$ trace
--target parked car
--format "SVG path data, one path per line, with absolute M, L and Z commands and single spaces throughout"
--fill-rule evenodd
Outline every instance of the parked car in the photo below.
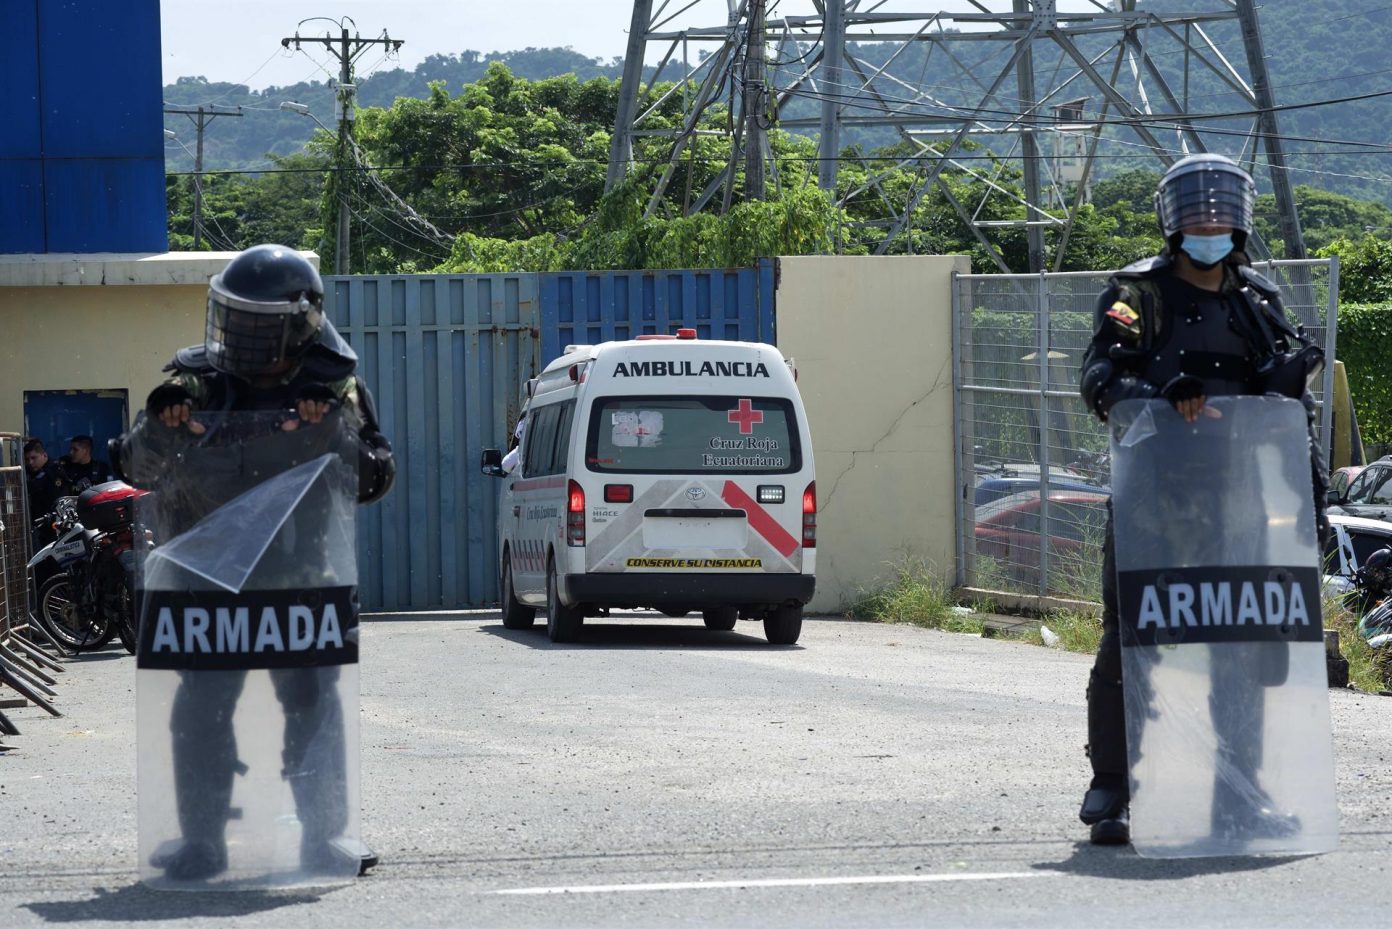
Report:
M 1355 573 L 1372 553 L 1384 547 L 1392 546 L 1392 522 L 1335 514 L 1330 514 L 1329 519 L 1334 532 L 1324 552 L 1324 569 L 1323 585 L 1326 592 L 1341 595 L 1354 589 Z
M 1010 580 L 1031 585 L 1039 583 L 1041 539 L 1047 538 L 1051 558 L 1060 565 L 1078 566 L 1099 556 L 1105 525 L 1108 494 L 1097 489 L 1079 490 L 1055 488 L 1052 484 L 1048 495 L 1049 507 L 1047 531 L 1041 531 L 1041 495 L 1037 487 L 1005 496 L 976 507 L 974 532 L 977 555 L 997 560 Z
M 1021 492 L 1034 491 L 1037 495 L 1040 484 L 1040 467 L 1035 464 L 994 463 L 989 465 L 977 465 L 972 500 L 978 506 Z M 1075 470 L 1059 466 L 1051 466 L 1049 470 L 1049 491 L 1059 490 L 1109 494 L 1109 488 L 1091 481 L 1083 474 Z
M 974 489 L 974 504 L 980 506 L 1018 493 L 1032 491 L 1038 496 L 1040 481 L 1037 475 L 1033 477 L 995 477 L 979 478 Z M 1051 494 L 1056 490 L 1089 493 L 1109 494 L 1109 487 L 1091 483 L 1078 478 L 1065 478 L 1050 476 L 1049 486 Z
M 1331 473 L 1328 497 L 1328 503 L 1334 503 L 1346 496 L 1354 479 L 1364 470 L 1365 466 L 1348 466 L 1336 469 Z
M 1392 455 L 1373 462 L 1356 475 L 1349 484 L 1346 492 L 1336 497 L 1331 492 L 1329 513 L 1383 520 L 1392 518 Z

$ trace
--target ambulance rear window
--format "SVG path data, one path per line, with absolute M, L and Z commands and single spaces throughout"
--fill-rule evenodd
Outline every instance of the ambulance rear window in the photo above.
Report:
M 791 473 L 802 469 L 796 418 L 791 400 L 781 398 L 662 396 L 640 397 L 626 396 L 597 399 L 592 407 L 586 446 L 586 461 L 590 471 L 605 472 L 671 474 L 729 473 L 766 474 Z

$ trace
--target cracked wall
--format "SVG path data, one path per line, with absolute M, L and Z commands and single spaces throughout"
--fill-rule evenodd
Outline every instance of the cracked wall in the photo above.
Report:
M 900 256 L 892 257 L 796 257 L 780 259 L 776 325 L 779 350 L 795 358 L 812 434 L 819 502 L 817 588 L 812 611 L 837 611 L 890 576 L 894 562 L 908 556 L 927 560 L 950 582 L 955 558 L 953 396 L 951 345 L 951 274 L 970 272 L 969 259 L 955 256 Z

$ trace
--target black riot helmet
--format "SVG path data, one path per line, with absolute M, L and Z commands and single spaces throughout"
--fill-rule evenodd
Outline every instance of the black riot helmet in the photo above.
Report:
M 1232 160 L 1222 155 L 1206 153 L 1186 157 L 1174 163 L 1164 174 L 1155 193 L 1157 219 L 1166 242 L 1172 251 L 1178 251 L 1182 228 L 1198 225 L 1221 225 L 1232 227 L 1234 248 L 1241 251 L 1253 229 L 1255 186 L 1251 176 Z
M 298 252 L 285 246 L 268 244 L 251 247 L 237 256 L 210 282 L 205 344 L 209 363 L 218 371 L 247 379 L 276 372 L 284 361 L 296 362 L 318 335 L 323 320 L 322 307 L 324 288 L 317 269 Z

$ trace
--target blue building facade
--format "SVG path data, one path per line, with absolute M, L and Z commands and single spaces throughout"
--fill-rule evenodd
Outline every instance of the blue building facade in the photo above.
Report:
M 159 0 L 0 0 L 5 28 L 0 30 L 0 140 L 0 253 L 93 252 L 165 252 L 168 246 L 164 173 Z

